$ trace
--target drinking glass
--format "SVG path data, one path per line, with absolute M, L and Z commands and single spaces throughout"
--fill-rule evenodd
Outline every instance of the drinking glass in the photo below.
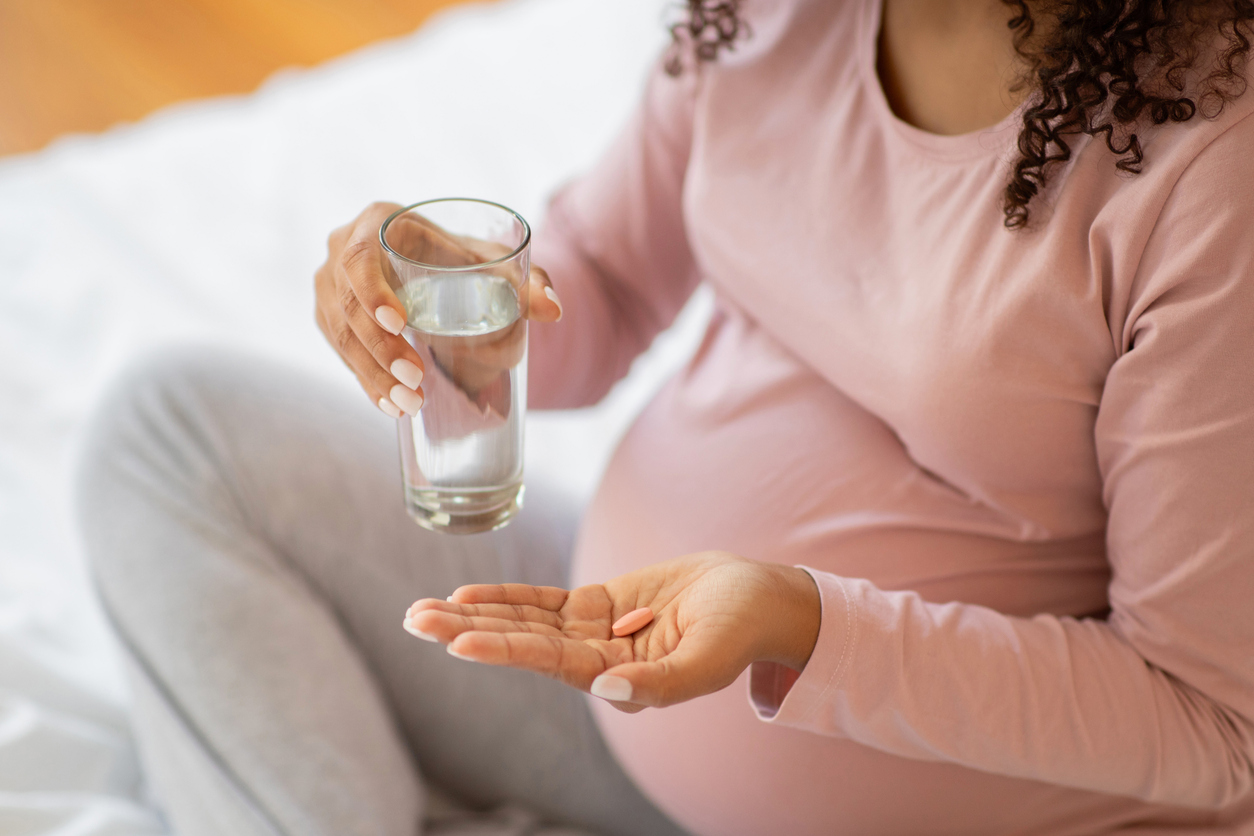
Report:
M 416 416 L 403 415 L 398 421 L 405 503 L 409 514 L 421 527 L 447 533 L 474 533 L 501 528 L 520 511 L 523 499 L 523 452 L 527 354 L 527 282 L 530 264 L 530 227 L 515 211 L 488 201 L 465 198 L 445 198 L 417 203 L 394 212 L 383 224 L 379 234 L 391 268 L 388 280 L 408 313 L 404 336 L 423 359 L 425 403 Z

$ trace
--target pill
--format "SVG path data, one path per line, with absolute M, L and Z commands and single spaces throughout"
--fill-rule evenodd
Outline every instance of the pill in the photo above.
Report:
M 623 616 L 612 625 L 612 631 L 615 636 L 620 637 L 629 635 L 643 628 L 653 620 L 654 615 L 652 610 L 646 606 L 632 611 Z

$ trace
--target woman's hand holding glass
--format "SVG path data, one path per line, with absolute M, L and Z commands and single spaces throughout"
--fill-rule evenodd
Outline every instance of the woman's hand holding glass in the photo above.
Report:
M 773 661 L 799 671 L 805 667 L 818 636 L 821 608 L 818 589 L 804 570 L 750 560 L 725 552 L 712 551 L 686 556 L 636 570 L 604 583 L 571 590 L 515 584 L 463 586 L 446 601 L 423 598 L 406 612 L 405 628 L 425 639 L 446 643 L 451 654 L 468 660 L 538 672 L 606 699 L 624 712 L 671 705 L 717 691 L 729 685 L 754 661 Z M 645 606 L 653 609 L 654 620 L 630 636 L 614 637 L 611 627 L 621 616 Z
M 390 203 L 372 203 L 355 220 L 333 231 L 328 239 L 328 257 L 315 273 L 316 317 L 320 330 L 355 376 L 371 401 L 394 418 L 402 411 L 413 415 L 421 407 L 424 396 L 421 383 L 425 370 L 420 356 L 401 335 L 406 323 L 406 310 L 387 281 L 388 260 L 379 240 L 379 230 L 384 220 L 401 206 Z M 492 259 L 495 244 L 447 234 L 437 226 L 411 229 L 411 234 L 425 236 L 423 244 L 445 260 L 461 256 L 468 265 Z M 527 319 L 551 323 L 561 318 L 562 310 L 545 271 L 533 265 L 527 278 Z M 472 390 L 475 381 L 465 381 Z

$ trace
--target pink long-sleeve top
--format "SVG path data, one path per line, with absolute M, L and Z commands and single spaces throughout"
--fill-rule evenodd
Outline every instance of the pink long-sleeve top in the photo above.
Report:
M 675 707 L 625 716 L 594 700 L 605 738 L 643 791 L 694 834 L 1142 834 L 1254 834 L 1254 279 L 1254 89 L 1219 116 L 1143 131 L 1144 173 L 1123 175 L 1100 142 L 1072 141 L 1077 154 L 1033 205 L 1032 229 L 1005 230 L 999 202 L 1015 152 L 1018 115 L 973 135 L 937 136 L 908 126 L 891 113 L 874 70 L 879 0 L 748 0 L 752 38 L 714 64 L 675 80 L 656 72 L 634 119 L 595 171 L 558 194 L 534 251 L 565 302 L 565 320 L 533 329 L 532 404 L 567 408 L 597 401 L 703 280 L 715 288 L 716 312 L 698 352 L 642 413 L 617 450 L 586 516 L 576 551 L 575 583 L 595 582 L 682 553 L 714 548 L 810 569 L 822 595 L 822 629 L 801 677 L 772 665 L 756 664 L 737 687 Z

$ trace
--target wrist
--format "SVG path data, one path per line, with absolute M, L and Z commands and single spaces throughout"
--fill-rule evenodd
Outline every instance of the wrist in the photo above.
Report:
M 819 590 L 810 574 L 801 568 L 773 565 L 771 569 L 775 577 L 778 598 L 771 610 L 771 621 L 778 629 L 774 631 L 766 656 L 761 660 L 776 662 L 799 672 L 805 668 L 816 644 L 821 625 L 822 605 Z

